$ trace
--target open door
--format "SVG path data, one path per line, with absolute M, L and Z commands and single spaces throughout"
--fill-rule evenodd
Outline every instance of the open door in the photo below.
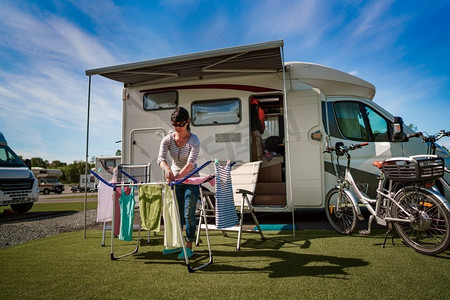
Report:
M 290 143 L 288 144 L 291 161 L 289 163 L 291 175 L 292 199 L 294 206 L 304 206 L 317 207 L 321 205 L 323 197 L 322 192 L 322 180 L 321 169 L 322 171 L 321 143 L 320 139 L 313 139 L 314 133 L 319 132 L 320 109 L 319 111 L 320 96 L 312 90 L 302 90 L 288 93 L 287 102 L 288 108 L 287 112 L 289 125 L 289 130 L 288 134 Z

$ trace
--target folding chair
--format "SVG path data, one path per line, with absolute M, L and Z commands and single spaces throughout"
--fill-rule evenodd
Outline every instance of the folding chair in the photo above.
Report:
M 243 227 L 244 213 L 250 213 L 257 228 L 257 230 L 246 230 L 243 232 L 252 233 L 259 233 L 263 241 L 265 239 L 252 205 L 252 201 L 256 194 L 254 193 L 258 176 L 260 166 L 263 161 L 255 161 L 257 162 L 243 163 L 235 163 L 230 173 L 231 176 L 233 200 L 236 209 L 240 214 L 238 221 L 239 225 L 223 229 L 215 226 L 207 224 L 205 217 L 216 216 L 214 215 L 218 199 L 210 192 L 204 193 L 201 202 L 203 212 L 200 215 L 197 234 L 196 245 L 199 245 L 200 230 L 202 227 L 206 228 L 222 230 L 222 232 L 231 231 L 238 231 L 237 250 L 240 250 L 241 238 Z M 210 200 L 215 198 L 215 204 Z M 216 178 L 216 182 L 221 179 Z M 204 221 L 205 225 L 201 225 Z
M 254 161 L 256 162 L 242 163 L 236 163 L 231 171 L 231 177 L 233 189 L 233 195 L 235 206 L 240 211 L 239 222 L 239 229 L 237 245 L 237 250 L 240 250 L 241 238 L 243 227 L 244 213 L 250 213 L 257 228 L 257 230 L 247 230 L 244 232 L 259 233 L 263 241 L 265 238 L 262 231 L 254 211 L 252 204 L 253 197 L 256 197 L 255 190 L 260 166 L 263 161 Z

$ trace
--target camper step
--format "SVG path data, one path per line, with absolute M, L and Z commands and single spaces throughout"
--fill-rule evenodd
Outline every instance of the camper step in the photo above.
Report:
M 262 206 L 269 205 L 276 205 L 285 206 L 286 204 L 286 196 L 284 195 L 257 195 L 253 200 L 253 205 L 257 206 L 262 205 Z
M 286 195 L 286 183 L 284 182 L 258 182 L 256 186 L 255 194 L 259 195 Z

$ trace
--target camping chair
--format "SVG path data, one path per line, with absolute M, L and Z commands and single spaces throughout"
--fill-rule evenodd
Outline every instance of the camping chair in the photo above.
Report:
M 240 250 L 241 238 L 243 227 L 243 222 L 245 213 L 250 213 L 257 228 L 257 230 L 245 230 L 245 232 L 252 233 L 258 233 L 261 235 L 261 239 L 265 239 L 255 214 L 252 204 L 253 199 L 256 195 L 254 192 L 256 188 L 256 184 L 260 166 L 262 162 L 257 160 L 256 162 L 244 163 L 235 163 L 231 172 L 231 176 L 233 200 L 235 208 L 240 214 L 237 224 L 239 225 L 223 229 L 205 223 L 204 228 L 217 229 L 224 231 L 238 231 L 237 250 Z M 203 226 L 204 219 L 203 215 L 207 213 L 206 217 L 210 217 L 215 211 L 217 203 L 217 198 L 209 191 L 203 194 L 201 201 L 203 214 L 201 212 L 198 227 L 196 245 L 199 245 L 200 230 Z M 220 179 L 216 177 L 216 184 Z M 216 200 L 214 202 L 210 200 Z
M 231 171 L 231 176 L 233 191 L 234 202 L 237 210 L 240 212 L 238 233 L 237 250 L 240 250 L 241 238 L 243 227 L 244 213 L 250 213 L 257 228 L 257 230 L 247 230 L 244 232 L 259 233 L 263 241 L 265 238 L 253 209 L 252 201 L 256 194 L 254 193 L 256 186 L 260 166 L 263 161 L 254 161 L 256 162 L 242 163 L 237 163 Z

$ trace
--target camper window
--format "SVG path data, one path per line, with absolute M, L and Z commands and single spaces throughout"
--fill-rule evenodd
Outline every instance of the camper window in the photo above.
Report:
M 336 102 L 335 105 L 335 109 L 337 121 L 340 130 L 343 135 L 347 138 L 352 140 L 361 141 L 368 141 L 368 135 L 365 124 L 363 116 L 358 103 L 354 102 Z
M 11 149 L 7 146 L 1 146 L 0 149 L 0 167 L 23 167 L 24 165 L 22 161 L 18 156 L 13 153 Z
M 210 100 L 195 101 L 192 103 L 191 112 L 193 125 L 199 126 L 206 125 L 211 125 L 234 124 L 241 122 L 241 101 L 237 98 L 232 99 Z
M 386 119 L 366 105 L 355 102 L 336 102 L 335 107 L 336 117 L 339 128 L 343 136 L 349 139 L 359 141 L 389 141 L 388 130 L 388 123 Z
M 176 108 L 178 101 L 178 93 L 175 91 L 165 91 L 163 92 L 153 92 L 145 93 L 143 97 L 143 106 L 144 110 L 148 111 L 152 110 L 171 109 Z
M 386 120 L 384 118 L 367 106 L 365 106 L 366 115 L 368 119 L 370 126 L 372 136 L 374 141 L 387 142 L 389 141 L 388 130 L 388 124 Z
M 105 168 L 110 169 L 115 168 L 116 166 L 116 160 L 114 159 L 105 159 Z

